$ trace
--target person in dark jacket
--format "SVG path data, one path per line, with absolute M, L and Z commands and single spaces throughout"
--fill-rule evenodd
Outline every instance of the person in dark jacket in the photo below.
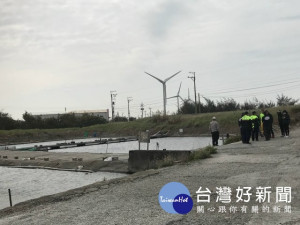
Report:
M 242 143 L 246 144 L 250 144 L 249 141 L 250 141 L 252 125 L 251 118 L 252 117 L 248 116 L 248 112 L 247 111 L 243 114 L 245 115 L 241 118 L 241 129 L 242 139 Z
M 258 116 L 257 116 L 255 111 L 253 111 L 251 116 L 252 128 L 252 141 L 254 141 L 254 140 L 258 141 L 258 136 L 260 124 L 260 120 Z
M 238 125 L 240 129 L 240 134 L 242 137 L 242 125 L 241 124 L 242 118 L 244 115 L 244 111 L 241 115 L 241 116 L 238 120 Z
M 282 115 L 282 119 L 283 129 L 285 137 L 289 137 L 289 131 L 290 117 L 287 111 L 285 110 L 283 110 Z
M 263 118 L 262 119 L 264 132 L 265 140 L 268 141 L 270 140 L 271 136 L 272 129 L 273 117 L 268 111 L 269 110 L 265 110 L 265 113 Z
M 283 126 L 282 113 L 280 109 L 277 113 L 279 126 L 280 128 L 281 133 L 281 137 L 284 137 L 284 131 Z

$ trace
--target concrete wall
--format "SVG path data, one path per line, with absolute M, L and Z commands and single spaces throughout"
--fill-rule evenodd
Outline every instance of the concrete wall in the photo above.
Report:
M 165 166 L 172 165 L 174 161 L 186 161 L 190 155 L 192 151 L 174 151 L 152 150 L 131 150 L 133 151 L 129 151 L 128 170 L 131 174 L 132 173 L 149 169 L 154 169 Z

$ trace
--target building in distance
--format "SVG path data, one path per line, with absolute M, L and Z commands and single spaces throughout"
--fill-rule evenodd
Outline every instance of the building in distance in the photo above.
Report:
M 77 117 L 80 117 L 84 115 L 84 114 L 88 114 L 93 116 L 102 117 L 107 121 L 109 120 L 109 109 L 105 109 L 107 110 L 77 110 L 64 113 L 60 113 L 42 114 L 37 114 L 32 116 L 36 117 L 40 117 L 42 119 L 56 118 L 56 119 L 60 118 L 58 117 L 65 114 L 73 114 Z

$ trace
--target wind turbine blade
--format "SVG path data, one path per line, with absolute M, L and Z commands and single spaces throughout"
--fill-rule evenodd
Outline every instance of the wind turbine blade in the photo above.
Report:
M 180 73 L 182 71 L 180 71 L 176 73 L 175 74 L 165 79 L 164 82 L 166 82 L 176 75 Z
M 171 96 L 173 97 L 169 97 L 166 99 L 176 98 L 179 96 Z
M 177 95 L 178 97 L 180 92 L 182 82 L 181 81 Z
M 180 96 L 179 97 L 184 103 L 185 100 Z
M 165 82 L 160 79 L 146 72 L 145 73 L 154 78 L 158 80 L 159 82 L 163 83 Z

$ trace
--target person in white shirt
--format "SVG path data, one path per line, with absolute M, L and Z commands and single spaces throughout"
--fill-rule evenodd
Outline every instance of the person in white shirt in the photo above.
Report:
M 209 129 L 212 135 L 212 142 L 213 146 L 218 146 L 219 132 L 219 125 L 217 121 L 216 122 L 216 117 L 212 117 L 212 121 L 210 122 Z

